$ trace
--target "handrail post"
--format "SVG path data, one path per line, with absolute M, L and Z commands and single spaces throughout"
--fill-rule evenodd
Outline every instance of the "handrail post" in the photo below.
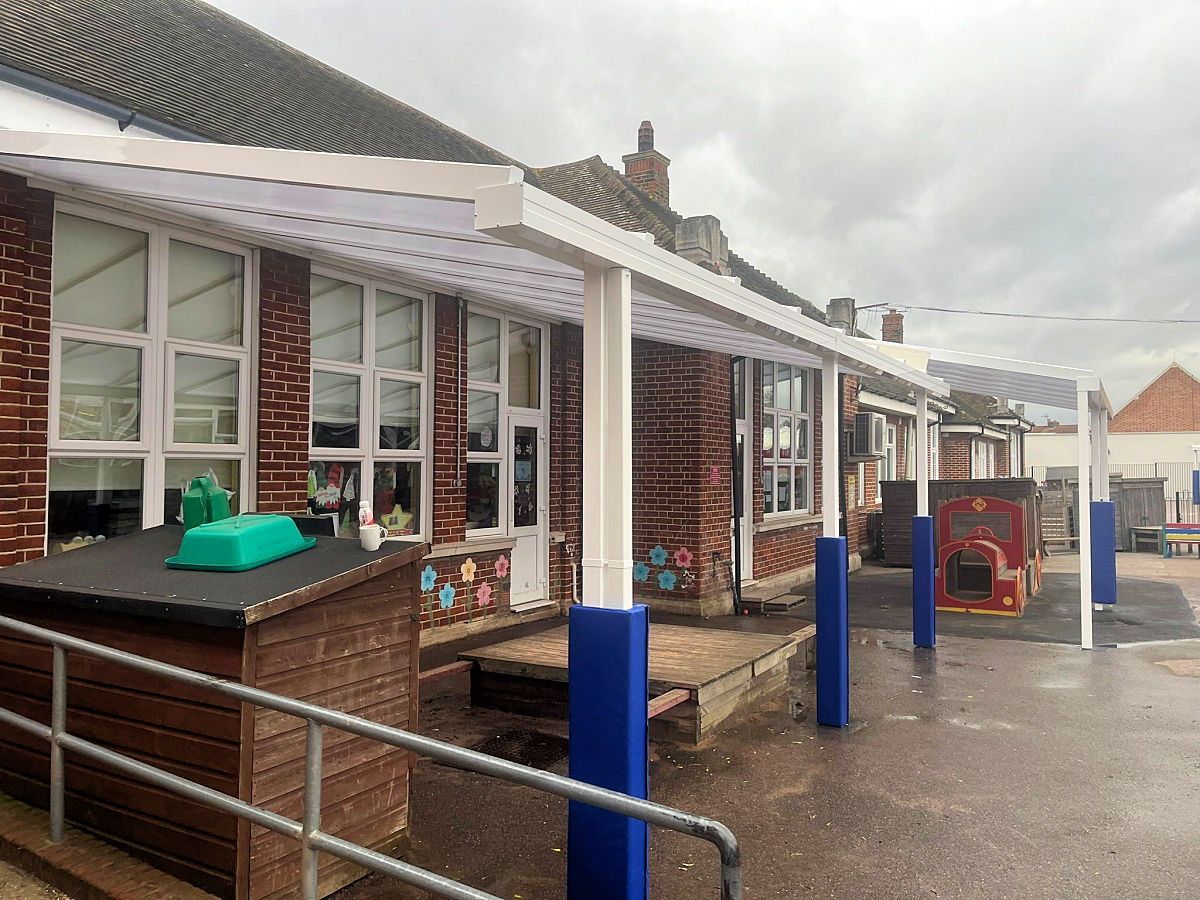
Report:
M 50 821 L 51 841 L 56 843 L 62 840 L 64 829 L 65 805 L 65 781 L 63 751 L 60 742 L 60 736 L 65 732 L 67 695 L 67 649 L 54 643 L 53 652 L 51 726 L 50 755 Z
M 303 807 L 301 861 L 301 900 L 316 900 L 317 894 L 319 851 L 312 845 L 311 837 L 319 831 L 320 821 L 323 750 L 323 732 L 320 724 L 311 719 L 306 719 L 305 777 L 303 799 Z

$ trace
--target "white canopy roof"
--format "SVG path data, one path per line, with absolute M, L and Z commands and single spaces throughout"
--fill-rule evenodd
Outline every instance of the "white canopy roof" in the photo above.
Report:
M 949 392 L 943 381 L 748 290 L 654 245 L 649 237 L 626 232 L 524 183 L 517 167 L 406 160 L 132 138 L 0 130 L 0 165 L 51 189 L 201 222 L 237 237 L 337 264 L 363 266 L 433 290 L 512 306 L 554 321 L 582 322 L 583 262 L 629 268 L 633 281 L 632 332 L 638 338 L 818 367 L 822 357 L 836 352 L 844 372 L 888 376 L 940 396 Z
M 942 379 L 950 388 L 1073 410 L 1077 408 L 1078 394 L 1081 389 L 1092 395 L 1094 405 L 1105 410 L 1111 418 L 1113 409 L 1101 382 L 1093 371 L 959 351 L 872 340 L 858 339 L 861 343 L 903 361 L 907 364 Z

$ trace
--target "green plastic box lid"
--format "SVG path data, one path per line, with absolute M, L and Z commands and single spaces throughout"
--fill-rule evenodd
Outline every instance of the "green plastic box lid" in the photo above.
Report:
M 195 526 L 184 533 L 178 554 L 165 561 L 168 568 L 234 572 L 247 571 L 315 546 L 316 538 L 302 536 L 292 518 L 271 514 L 242 514 L 235 517 Z

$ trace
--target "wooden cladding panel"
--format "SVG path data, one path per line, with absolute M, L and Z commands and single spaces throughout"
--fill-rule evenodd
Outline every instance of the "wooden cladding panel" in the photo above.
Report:
M 254 666 L 257 687 L 396 727 L 409 728 L 418 677 L 413 639 L 413 567 L 406 566 L 258 624 Z M 333 729 L 324 730 L 321 828 L 328 833 L 374 847 L 395 847 L 407 837 L 409 753 Z M 251 794 L 255 803 L 293 819 L 301 819 L 305 744 L 305 724 L 295 717 L 263 708 L 253 712 L 254 755 Z M 297 842 L 257 827 L 251 827 L 249 897 L 255 900 L 284 896 L 294 889 L 300 865 Z M 320 872 L 320 893 L 329 893 L 362 876 L 362 869 L 323 854 Z
M 237 704 L 208 691 L 184 686 L 79 653 L 68 653 L 68 732 L 223 792 L 237 794 L 238 783 L 240 712 Z M 235 819 L 68 753 L 66 759 L 67 815 L 70 820 L 176 874 L 221 894 L 232 895 L 231 874 L 235 857 Z M 3 614 L 101 644 L 222 677 L 239 677 L 241 668 L 240 631 L 126 617 L 116 614 L 0 602 Z M 52 658 L 50 646 L 0 633 L 0 705 L 40 722 L 49 723 Z M 29 802 L 46 804 L 49 756 L 45 741 L 0 725 L 0 787 Z

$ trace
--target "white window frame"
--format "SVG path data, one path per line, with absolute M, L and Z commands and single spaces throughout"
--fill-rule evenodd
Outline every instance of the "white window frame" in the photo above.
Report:
M 466 390 L 493 393 L 498 397 L 497 447 L 496 451 L 466 451 L 464 463 L 464 492 L 465 488 L 465 465 L 472 463 L 495 463 L 498 467 L 498 524 L 490 528 L 466 529 L 466 541 L 512 535 L 512 505 L 510 418 L 540 418 L 538 429 L 540 441 L 538 473 L 539 507 L 548 507 L 549 438 L 548 425 L 549 381 L 549 324 L 481 303 L 471 302 L 463 315 L 464 329 L 472 314 L 499 320 L 498 382 L 487 382 L 466 378 Z M 541 336 L 539 375 L 539 404 L 537 408 L 518 407 L 509 405 L 509 343 L 511 326 L 515 325 L 537 328 Z M 469 374 L 469 347 L 464 354 L 463 364 Z M 548 529 L 549 521 L 540 521 L 538 527 Z M 547 516 L 539 512 L 539 520 Z M 467 417 L 464 411 L 464 430 Z M 523 531 L 533 526 L 522 526 Z M 460 339 L 466 340 L 465 332 Z
M 147 235 L 146 331 L 132 332 L 55 321 L 51 313 L 48 454 L 49 459 L 84 458 L 135 459 L 142 462 L 142 529 L 162 525 L 166 519 L 161 505 L 166 486 L 165 468 L 168 459 L 217 459 L 237 462 L 238 485 L 222 485 L 237 492 L 237 505 L 244 510 L 253 506 L 254 469 L 251 451 L 255 422 L 254 390 L 256 383 L 256 300 L 257 268 L 253 248 L 214 235 L 93 204 L 55 196 L 53 222 L 60 213 L 138 231 Z M 61 356 L 64 339 L 139 349 L 142 355 L 139 400 L 139 441 L 64 440 L 60 435 Z M 168 283 L 170 242 L 176 240 L 240 256 L 243 261 L 241 344 L 237 346 L 189 340 L 168 335 Z M 174 442 L 173 360 L 176 352 L 238 361 L 238 441 L 228 444 L 191 444 Z M 52 267 L 61 257 L 56 234 L 52 238 Z M 47 485 L 46 552 L 49 548 L 49 482 Z
M 760 450 L 757 466 L 758 482 L 762 483 L 763 470 L 770 466 L 774 481 L 771 494 L 776 508 L 769 512 L 764 510 L 764 520 L 807 515 L 812 512 L 814 439 L 813 422 L 813 406 L 814 384 L 819 370 L 793 364 L 759 360 L 757 381 L 752 388 L 758 392 L 760 412 L 758 431 L 760 440 L 768 416 L 772 417 L 774 455 L 768 458 Z M 766 367 L 771 367 L 773 400 L 777 403 L 778 380 L 775 374 L 777 365 L 787 365 L 792 371 L 792 404 L 787 410 L 776 405 L 767 406 L 762 395 Z M 791 489 L 791 509 L 778 511 L 778 469 L 782 466 L 792 468 Z M 781 414 L 792 418 L 792 458 L 785 460 L 779 458 L 779 423 Z M 797 454 L 796 421 L 807 421 L 807 455 L 801 459 Z M 798 402 L 794 390 L 796 369 L 806 371 L 803 405 Z M 798 497 L 796 489 L 796 470 L 805 470 L 805 496 Z
M 353 376 L 358 379 L 359 393 L 358 447 L 329 448 L 313 445 L 313 399 L 310 387 L 308 426 L 309 460 L 358 464 L 357 498 L 374 500 L 374 464 L 388 462 L 415 462 L 420 464 L 420 517 L 410 537 L 423 540 L 432 531 L 432 463 L 433 421 L 429 373 L 434 363 L 432 322 L 433 318 L 433 298 L 429 293 L 396 281 L 371 277 L 330 266 L 313 264 L 309 273 L 359 286 L 362 290 L 361 362 L 351 363 L 310 356 L 310 368 L 313 375 L 319 372 Z M 376 366 L 376 292 L 381 291 L 422 300 L 421 372 L 412 372 Z M 419 384 L 419 408 L 420 448 L 416 450 L 381 449 L 379 445 L 380 409 L 380 384 L 384 380 Z M 373 509 L 376 518 L 383 513 Z

